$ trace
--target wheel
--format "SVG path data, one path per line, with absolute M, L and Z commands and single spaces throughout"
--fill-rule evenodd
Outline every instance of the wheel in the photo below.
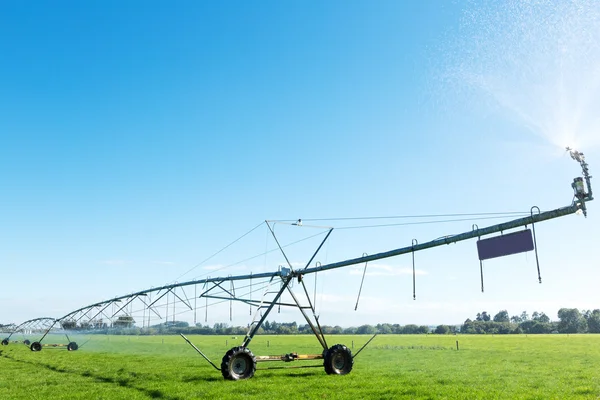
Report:
M 70 342 L 67 346 L 67 350 L 70 351 L 74 351 L 78 350 L 78 346 L 76 342 Z
M 42 350 L 42 346 L 41 343 L 36 341 L 37 342 L 33 342 L 30 346 L 31 351 L 37 352 Z
M 325 351 L 324 358 L 324 367 L 327 374 L 345 375 L 351 372 L 353 365 L 353 359 L 351 354 L 351 350 L 344 345 L 341 344 L 337 344 Z
M 3 339 L 1 343 L 4 347 L 5 346 L 9 344 L 9 340 L 7 339 Z
M 241 346 L 239 347 L 235 347 L 229 350 L 223 357 L 221 365 L 221 371 L 224 378 L 232 380 L 248 379 L 254 376 L 256 369 L 256 359 L 252 352 L 247 348 Z
M 25 339 L 23 343 L 28 346 L 31 344 L 30 340 L 26 339 Z

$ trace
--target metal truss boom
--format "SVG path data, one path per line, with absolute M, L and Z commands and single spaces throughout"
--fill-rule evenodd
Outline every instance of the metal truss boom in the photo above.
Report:
M 294 272 L 298 275 L 314 273 L 363 263 L 387 258 L 448 244 L 454 243 L 516 228 L 559 217 L 575 213 L 581 209 L 581 206 L 574 204 L 573 205 L 532 215 L 503 223 L 454 235 L 447 236 L 420 244 L 413 245 L 384 252 L 324 265 L 309 268 L 305 269 L 300 272 Z

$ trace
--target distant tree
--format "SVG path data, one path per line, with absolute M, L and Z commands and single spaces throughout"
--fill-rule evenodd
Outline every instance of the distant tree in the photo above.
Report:
M 417 333 L 420 334 L 426 334 L 430 333 L 430 329 L 429 327 L 425 325 L 422 325 L 418 327 Z
M 584 318 L 585 317 L 587 322 L 588 332 L 593 333 L 600 333 L 600 309 L 594 309 L 593 311 L 589 311 L 584 314 Z
M 527 321 L 529 320 L 529 316 L 526 311 L 523 311 L 521 314 L 520 319 L 521 317 L 521 322 Z
M 551 333 L 553 329 L 552 324 L 548 323 L 544 323 L 531 319 L 523 322 L 519 325 L 523 333 L 534 334 L 544 334 Z
M 475 333 L 474 323 L 471 319 L 467 319 L 463 324 L 460 329 L 460 333 L 467 334 Z
M 476 317 L 476 321 L 488 321 L 491 319 L 489 315 L 486 311 L 484 311 L 480 313 L 477 313 Z
M 342 327 L 338 325 L 337 325 L 333 327 L 331 331 L 331 334 L 342 334 L 344 331 Z
M 278 334 L 291 334 L 292 332 L 289 326 L 283 324 L 279 326 L 276 332 Z
M 203 326 L 201 323 L 197 323 L 195 328 L 193 331 L 194 335 L 195 334 L 209 335 L 214 333 L 213 329 L 208 325 Z
M 368 325 L 363 325 L 359 327 L 358 328 L 356 333 L 359 334 L 374 334 L 376 333 L 376 329 L 374 326 Z
M 558 311 L 558 315 L 559 321 L 558 328 L 559 332 L 564 333 L 581 333 L 586 331 L 587 325 L 585 318 L 581 314 L 577 308 L 562 308 Z
M 324 334 L 331 334 L 333 329 L 333 327 L 328 325 L 321 325 L 321 330 L 322 330 Z
M 227 331 L 228 325 L 229 324 L 223 323 L 215 323 L 213 326 L 213 330 L 215 334 L 221 335 L 223 334 L 227 334 L 226 329 Z
M 270 329 L 267 330 L 266 327 L 264 329 L 268 331 L 266 332 L 275 333 L 279 329 L 280 323 L 273 321 L 270 325 Z
M 514 324 L 509 323 L 511 322 L 505 321 L 507 322 L 494 322 L 494 324 L 497 330 L 497 333 L 502 334 L 509 334 L 513 333 L 515 328 Z
M 449 326 L 445 325 L 439 325 L 435 328 L 434 333 L 437 334 L 446 334 L 450 333 L 450 329 Z
M 280 323 L 275 332 L 275 333 L 280 334 L 297 334 L 298 330 L 296 322 L 292 322 L 292 323 Z M 327 327 L 327 333 L 330 333 L 331 327 Z
M 391 325 L 386 323 L 382 324 L 377 324 L 376 328 L 378 333 L 381 334 L 389 334 L 393 333 L 393 330 Z
M 494 322 L 510 322 L 510 318 L 508 313 L 506 310 L 502 310 L 495 315 L 493 319 Z
M 513 323 L 518 324 L 522 322 L 521 316 L 515 315 L 510 317 L 510 321 Z
M 403 334 L 418 334 L 419 332 L 419 327 L 416 325 L 412 324 L 408 324 L 408 325 L 403 326 L 400 333 Z
M 539 313 L 537 311 L 534 311 L 533 315 L 532 313 L 532 320 L 538 322 L 543 323 L 545 324 L 550 323 L 550 318 L 544 313 L 543 312 Z
M 522 334 L 524 333 L 522 329 L 519 325 L 516 325 L 516 328 L 510 333 L 517 334 Z

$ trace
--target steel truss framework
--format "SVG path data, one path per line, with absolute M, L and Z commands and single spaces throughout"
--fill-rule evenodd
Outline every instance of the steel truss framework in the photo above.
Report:
M 41 317 L 26 321 L 12 328 L 8 336 L 2 340 L 1 344 L 4 346 L 13 343 L 22 343 L 30 347 L 31 351 L 41 351 L 42 346 L 49 347 L 67 347 L 68 351 L 77 350 L 78 346 L 75 342 L 71 342 L 65 331 L 68 342 L 67 344 L 46 344 L 42 345 L 39 340 L 32 343 L 28 337 L 35 335 L 43 334 L 42 338 L 44 337 L 53 330 L 59 332 L 54 328 L 57 321 L 53 318 L 47 317 Z M 23 340 L 10 340 L 16 334 L 20 334 L 23 336 Z
M 289 261 L 274 232 L 270 221 L 265 222 L 286 260 L 287 266 L 280 266 L 278 271 L 246 275 L 206 278 L 156 287 L 117 297 L 82 307 L 56 319 L 45 319 L 50 325 L 41 338 L 32 345 L 32 350 L 41 349 L 41 342 L 57 323 L 63 329 L 90 330 L 132 327 L 134 323 L 143 329 L 159 325 L 176 324 L 178 316 L 191 313 L 196 324 L 199 310 L 204 312 L 205 320 L 210 307 L 222 303 L 229 304 L 231 314 L 233 301 L 247 305 L 253 317 L 246 334 L 240 345 L 229 350 L 223 358 L 219 368 L 183 335 L 184 339 L 204 358 L 227 379 L 237 380 L 253 377 L 257 362 L 270 361 L 322 360 L 325 371 L 329 374 L 346 374 L 351 371 L 354 359 L 373 338 L 371 338 L 354 356 L 346 346 L 338 344 L 329 347 L 314 306 L 303 278 L 307 275 L 392 257 L 467 240 L 530 225 L 534 227 L 536 223 L 580 212 L 587 214 L 586 203 L 593 200 L 588 166 L 582 153 L 567 148 L 572 158 L 581 165 L 585 181 L 585 186 L 582 178 L 576 178 L 572 184 L 575 194 L 571 205 L 541 213 L 537 207 L 532 207 L 531 215 L 483 228 L 473 226 L 470 231 L 440 238 L 419 244 L 415 241 L 409 246 L 388 251 L 324 265 L 310 266 L 333 230 L 328 228 L 327 233 L 303 268 L 294 269 Z M 322 353 L 307 355 L 293 353 L 277 356 L 255 356 L 249 349 L 249 345 L 274 307 L 290 307 L 298 309 L 306 321 L 322 348 Z M 27 324 L 32 324 L 35 319 L 19 325 L 15 332 Z

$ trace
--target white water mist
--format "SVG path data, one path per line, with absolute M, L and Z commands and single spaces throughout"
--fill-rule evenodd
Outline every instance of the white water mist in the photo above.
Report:
M 512 0 L 494 1 L 474 0 L 468 2 L 464 12 L 459 31 L 448 53 L 448 82 L 452 82 L 452 86 L 463 85 L 462 93 L 469 93 L 469 98 L 478 104 L 484 104 L 526 126 L 530 131 L 557 146 L 579 146 L 586 149 L 600 144 L 600 0 Z

